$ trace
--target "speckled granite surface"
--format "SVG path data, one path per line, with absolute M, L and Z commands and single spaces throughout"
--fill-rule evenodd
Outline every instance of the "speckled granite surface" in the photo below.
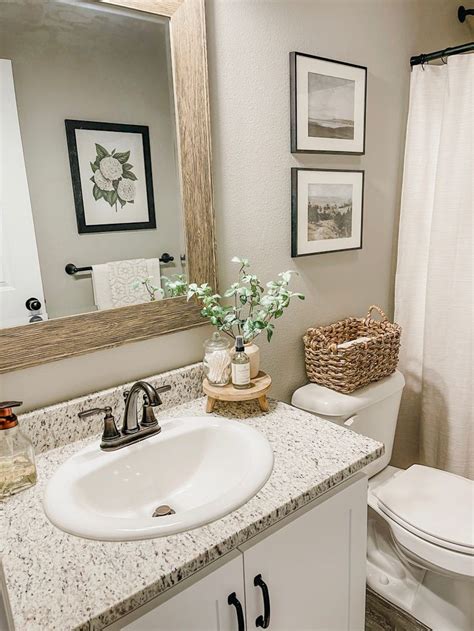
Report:
M 99 415 L 82 420 L 78 418 L 78 412 L 92 408 L 110 406 L 119 427 L 124 411 L 124 400 L 123 393 L 132 386 L 132 382 L 37 410 L 19 416 L 21 428 L 30 438 L 34 444 L 36 453 L 40 453 L 96 434 L 102 431 L 103 417 Z M 143 378 L 157 388 L 168 383 L 172 386 L 171 390 L 161 395 L 163 404 L 159 410 L 164 410 L 177 405 L 194 400 L 202 395 L 203 368 L 202 363 L 198 363 L 174 370 Z
M 251 425 L 266 435 L 274 450 L 275 460 L 272 476 L 258 494 L 239 509 L 219 520 L 195 530 L 163 538 L 138 542 L 101 542 L 82 539 L 64 533 L 53 526 L 44 515 L 41 500 L 45 484 L 58 465 L 81 448 L 97 438 L 88 438 L 44 453 L 38 459 L 39 482 L 35 487 L 13 497 L 5 503 L 6 536 L 3 547 L 3 569 L 16 631 L 38 631 L 99 630 L 141 605 L 320 495 L 381 455 L 384 451 L 381 444 L 281 403 L 271 402 L 270 413 L 262 414 L 253 401 L 243 405 L 221 404 L 214 414 L 227 416 L 231 422 L 241 422 Z M 203 416 L 204 398 L 159 413 L 162 418 L 177 416 Z

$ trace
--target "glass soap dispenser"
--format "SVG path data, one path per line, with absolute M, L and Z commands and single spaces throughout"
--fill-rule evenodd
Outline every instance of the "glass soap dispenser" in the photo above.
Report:
M 11 409 L 18 406 L 23 402 L 13 401 L 0 402 L 0 500 L 32 486 L 36 483 L 37 477 L 35 462 L 34 449 L 32 443 L 20 430 L 17 417 Z

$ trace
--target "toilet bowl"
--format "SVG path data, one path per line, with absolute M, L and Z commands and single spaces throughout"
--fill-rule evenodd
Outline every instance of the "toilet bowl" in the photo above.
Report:
M 447 472 L 419 465 L 402 470 L 389 466 L 404 379 L 399 371 L 348 396 L 315 384 L 309 384 L 298 389 L 292 397 L 292 405 L 384 443 L 385 455 L 363 469 L 369 477 L 368 502 L 368 527 L 367 582 L 371 588 L 412 615 L 435 631 L 473 631 L 474 625 L 474 482 Z

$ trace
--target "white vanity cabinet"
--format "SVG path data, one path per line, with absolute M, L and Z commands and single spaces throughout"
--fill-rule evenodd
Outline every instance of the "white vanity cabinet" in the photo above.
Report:
M 130 623 L 116 627 L 111 627 L 127 631 L 238 631 L 237 614 L 237 607 L 241 606 L 241 617 L 244 618 L 243 558 L 241 554 L 236 553 L 233 559 L 227 562 L 163 603 L 156 606 Z M 230 605 L 227 598 L 234 594 L 235 605 Z
M 265 617 L 264 590 L 267 589 L 270 603 L 270 623 L 268 628 L 274 631 L 307 631 L 311 630 L 338 631 L 364 630 L 365 608 L 367 494 L 366 479 L 360 479 L 343 490 L 334 490 L 290 517 L 289 522 L 277 529 L 263 533 L 241 547 L 244 558 L 247 630 L 257 629 L 256 621 L 259 616 Z
M 250 540 L 218 561 L 109 627 L 109 631 L 239 631 L 267 628 L 273 631 L 360 631 L 364 630 L 367 487 L 367 478 L 362 474 L 358 474 Z M 239 605 L 228 600 L 234 593 L 242 609 L 240 621 L 238 617 Z

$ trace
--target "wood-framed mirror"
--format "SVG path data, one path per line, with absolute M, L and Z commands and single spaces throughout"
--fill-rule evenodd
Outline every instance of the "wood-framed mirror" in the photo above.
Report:
M 7 183 L 0 236 L 0 374 L 204 324 L 197 305 L 183 297 L 170 297 L 164 278 L 216 285 L 216 256 L 211 174 L 211 147 L 204 0 L 39 0 L 4 4 L 0 11 L 0 69 L 3 101 L 10 105 L 2 114 L 3 145 L 0 153 L 2 176 Z

